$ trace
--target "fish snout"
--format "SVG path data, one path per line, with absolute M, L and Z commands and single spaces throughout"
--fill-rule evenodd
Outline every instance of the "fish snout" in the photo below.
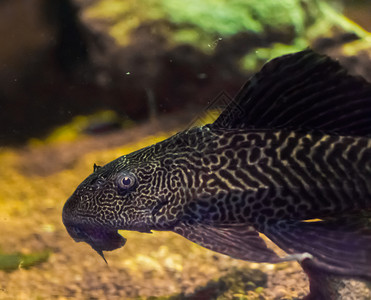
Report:
M 74 204 L 74 200 L 71 196 L 64 205 L 62 213 L 62 220 L 64 224 L 69 235 L 77 242 L 85 241 L 89 238 L 88 237 L 84 230 L 83 225 L 84 224 L 80 224 L 78 216 L 76 212 L 76 207 Z
M 119 234 L 117 229 L 108 227 L 98 224 L 92 223 L 87 216 L 85 217 L 77 212 L 74 198 L 71 196 L 67 201 L 64 206 L 62 214 L 62 219 L 68 233 L 76 242 L 86 242 L 95 250 L 101 255 L 101 251 L 111 251 L 121 247 L 126 243 L 126 239 Z
M 78 219 L 77 210 L 76 200 L 74 196 L 71 196 L 66 202 L 63 208 L 62 213 L 62 220 L 68 231 L 68 228 L 73 227 L 74 224 L 78 223 Z

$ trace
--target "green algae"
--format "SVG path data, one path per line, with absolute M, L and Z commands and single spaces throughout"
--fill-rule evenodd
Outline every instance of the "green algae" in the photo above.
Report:
M 342 47 L 342 49 L 343 53 L 347 56 L 355 56 L 364 51 L 365 52 L 370 52 L 371 46 L 371 33 L 370 35 L 362 39 L 358 40 L 348 43 Z
M 208 55 L 215 54 L 219 44 L 226 45 L 235 38 L 245 36 L 247 41 L 254 38 L 266 40 L 262 47 L 256 48 L 257 44 L 253 42 L 249 45 L 240 45 L 244 47 L 252 47 L 243 54 L 236 56 L 236 65 L 241 71 L 250 73 L 258 70 L 263 63 L 269 59 L 285 54 L 298 51 L 311 45 L 313 41 L 321 37 L 328 37 L 341 33 L 353 33 L 361 39 L 371 35 L 359 26 L 340 13 L 341 7 L 323 0 L 306 1 L 298 0 L 284 0 L 280 1 L 266 0 L 252 0 L 248 1 L 238 0 L 206 0 L 202 1 L 194 0 L 187 1 L 173 0 L 156 1 L 152 0 L 135 1 L 107 0 L 98 0 L 83 10 L 82 15 L 83 20 L 98 31 L 113 38 L 117 45 L 124 48 L 134 45 L 137 41 L 138 36 L 137 32 L 142 28 L 149 30 L 151 39 L 160 38 L 162 51 L 171 51 L 180 45 L 188 45 L 195 49 Z
M 298 33 L 304 32 L 305 24 L 305 12 L 300 1 L 296 0 L 273 1 L 269 0 L 252 0 L 248 2 L 239 0 L 209 0 L 201 1 L 193 0 L 184 2 L 176 0 L 155 1 L 151 0 L 135 1 L 105 0 L 94 3 L 84 14 L 85 19 L 95 19 L 102 23 L 110 23 L 109 32 L 119 45 L 127 45 L 130 41 L 130 34 L 141 24 L 145 24 L 168 23 L 168 39 L 176 43 L 189 43 L 203 50 L 207 50 L 216 38 L 226 38 L 241 32 L 263 33 L 266 29 L 288 29 Z
M 263 34 L 269 32 L 292 32 L 294 36 L 303 38 L 307 29 L 318 21 L 315 16 L 322 10 L 331 17 L 324 27 L 322 24 L 317 28 L 317 32 L 321 33 L 328 30 L 332 23 L 352 30 L 357 26 L 352 26 L 345 18 L 330 6 L 320 1 L 316 1 L 305 3 L 299 0 L 284 0 L 280 1 L 264 0 L 252 0 L 248 2 L 240 0 L 208 0 L 202 1 L 192 0 L 188 1 L 170 0 L 159 1 L 149 0 L 138 1 L 100 0 L 91 5 L 84 13 L 84 20 L 95 20 L 97 24 L 108 26 L 108 32 L 120 46 L 129 45 L 135 29 L 144 24 L 151 24 L 154 33 L 164 35 L 170 45 L 189 44 L 198 49 L 208 53 L 212 52 L 215 41 L 233 36 L 240 33 Z M 362 31 L 358 29 L 357 33 Z
M 271 47 L 267 48 L 257 48 L 241 58 L 240 62 L 240 68 L 243 70 L 256 70 L 265 62 L 273 58 L 286 54 L 297 52 L 308 46 L 307 42 L 302 39 L 297 39 L 294 43 L 290 45 L 279 43 L 274 43 Z
M 27 269 L 47 261 L 51 253 L 49 250 L 47 250 L 40 252 L 35 252 L 27 254 L 17 253 L 4 253 L 0 252 L 0 270 L 7 271 L 13 271 L 22 268 Z

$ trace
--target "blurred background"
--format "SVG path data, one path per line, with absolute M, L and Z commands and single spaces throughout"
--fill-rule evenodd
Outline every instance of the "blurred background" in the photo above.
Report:
M 231 299 L 237 295 L 243 299 L 297 299 L 307 292 L 305 277 L 295 263 L 278 267 L 267 265 L 261 266 L 233 260 L 198 247 L 178 237 L 164 233 L 149 237 L 133 233 L 123 235 L 129 239 L 126 247 L 108 255 L 109 267 L 86 245 L 76 244 L 68 236 L 61 221 L 61 211 L 65 201 L 75 188 L 92 170 L 93 163 L 104 164 L 117 157 L 160 140 L 185 127 L 221 95 L 228 99 L 270 58 L 311 47 L 338 59 L 353 74 L 361 75 L 371 82 L 371 2 L 364 0 L 345 1 L 305 0 L 191 0 L 187 1 L 173 0 L 0 0 L 0 289 L 0 299 L 116 299 L 143 297 L 174 297 L 192 299 Z
M 0 126 L 0 144 L 25 144 L 31 137 L 43 138 L 57 126 L 68 123 L 77 115 L 87 115 L 106 110 L 113 110 L 119 119 L 110 116 L 113 127 L 120 127 L 125 118 L 136 122 L 146 120 L 156 115 L 203 107 L 222 90 L 233 95 L 249 76 L 258 70 L 267 59 L 310 46 L 319 51 L 334 55 L 352 57 L 345 60 L 348 67 L 370 79 L 370 64 L 355 62 L 359 59 L 369 59 L 369 44 L 360 45 L 360 40 L 366 38 L 371 27 L 369 1 L 320 1 L 286 0 L 282 1 L 258 0 L 209 0 L 200 2 L 195 0 L 184 2 L 169 0 L 161 1 L 99 0 L 0 0 Z

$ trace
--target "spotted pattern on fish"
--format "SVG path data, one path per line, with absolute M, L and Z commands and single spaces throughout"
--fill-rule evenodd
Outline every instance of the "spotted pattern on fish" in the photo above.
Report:
M 94 166 L 94 172 L 82 182 L 64 206 L 63 221 L 69 233 L 75 240 L 88 242 L 99 254 L 122 247 L 126 240 L 117 233 L 118 229 L 133 230 L 150 233 L 152 229 L 173 231 L 207 248 L 236 258 L 260 262 L 279 262 L 285 260 L 268 248 L 258 233 L 263 233 L 293 257 L 310 257 L 314 266 L 334 274 L 371 278 L 371 227 L 369 223 L 371 207 L 371 93 L 371 85 L 363 80 L 351 76 L 337 63 L 310 50 L 305 51 L 281 57 L 266 64 L 260 72 L 251 78 L 228 107 L 214 123 L 181 132 L 164 141 L 118 158 L 102 167 Z M 315 218 L 316 222 L 305 222 Z

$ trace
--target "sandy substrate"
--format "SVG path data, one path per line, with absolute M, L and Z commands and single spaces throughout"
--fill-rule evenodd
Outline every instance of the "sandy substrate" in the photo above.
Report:
M 165 124 L 171 124 L 171 128 L 180 128 L 184 125 L 179 117 L 178 121 L 163 119 L 157 125 L 145 124 L 132 129 L 96 137 L 85 137 L 78 141 L 71 143 L 20 149 L 4 149 L 0 154 L 0 228 L 1 232 L 0 249 L 2 253 L 20 252 L 25 254 L 48 249 L 52 253 L 47 261 L 27 269 L 22 267 L 10 272 L 0 271 L 0 299 L 148 299 L 205 299 L 301 299 L 308 291 L 308 283 L 306 277 L 297 263 L 293 262 L 276 265 L 250 263 L 233 259 L 202 248 L 173 233 L 159 232 L 152 234 L 144 234 L 133 232 L 121 232 L 127 239 L 127 244 L 121 249 L 106 254 L 108 265 L 86 244 L 76 243 L 69 237 L 62 223 L 61 214 L 63 204 L 76 187 L 92 170 L 93 163 L 104 164 L 119 156 L 164 138 L 170 133 L 163 134 Z

